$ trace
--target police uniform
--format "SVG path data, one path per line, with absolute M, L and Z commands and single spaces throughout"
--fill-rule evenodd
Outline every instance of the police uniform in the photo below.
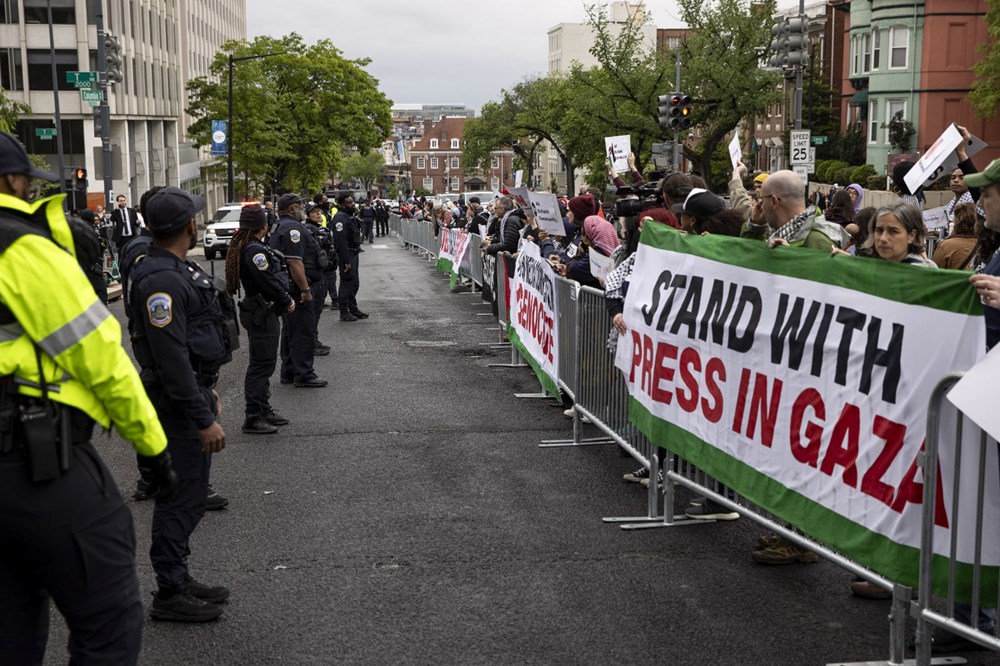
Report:
M 185 260 L 156 244 L 155 234 L 179 229 L 204 206 L 204 199 L 195 198 L 172 186 L 157 192 L 147 203 L 147 216 L 155 238 L 144 259 L 132 268 L 129 305 L 131 311 L 133 352 L 141 370 L 141 379 L 168 436 L 168 446 L 179 481 L 177 492 L 167 501 L 157 500 L 153 515 L 150 555 L 159 589 L 150 614 L 155 619 L 198 621 L 214 619 L 223 611 L 212 602 L 228 597 L 228 590 L 203 586 L 191 580 L 187 565 L 190 537 L 205 511 L 212 454 L 204 452 L 199 433 L 217 421 L 218 407 L 214 389 L 220 367 L 230 359 L 232 350 L 238 345 L 234 323 L 224 310 L 212 281 L 194 261 Z
M 360 285 L 359 276 L 359 253 L 361 249 L 362 237 L 359 220 L 342 208 L 333 218 L 330 230 L 334 246 L 338 256 L 338 262 L 341 274 L 341 282 L 339 294 L 340 315 L 342 320 L 353 321 L 358 318 L 365 318 L 369 316 L 358 309 L 356 297 Z
M 303 302 L 300 289 L 289 279 L 289 290 L 296 303 L 296 310 L 285 315 L 280 344 L 281 366 L 281 382 L 303 386 L 325 385 L 325 380 L 318 379 L 313 366 L 316 342 L 315 337 L 316 322 L 314 306 L 322 307 L 315 298 L 322 290 L 317 283 L 322 281 L 322 272 L 318 265 L 319 246 L 304 224 L 290 217 L 285 216 L 280 218 L 271 235 L 270 247 L 281 252 L 287 262 L 298 261 L 302 263 L 313 298 L 312 302 Z
M 334 252 L 328 230 L 322 226 L 313 222 L 307 217 L 304 224 L 316 241 L 319 251 L 317 263 L 321 271 L 321 278 L 315 283 L 314 300 L 313 304 L 315 323 L 314 333 L 315 337 L 315 355 L 325 355 L 330 353 L 330 347 L 325 345 L 319 340 L 318 329 L 319 323 L 328 291 L 326 275 L 335 269 L 335 263 L 331 258 Z M 311 212 L 312 208 L 307 208 L 307 215 Z
M 334 249 L 331 233 L 331 221 L 337 209 L 330 210 L 330 203 L 325 203 L 320 205 L 323 212 L 324 221 L 322 225 L 326 231 L 329 244 L 327 251 L 328 253 L 329 267 L 324 271 L 324 277 L 328 294 L 331 302 L 331 306 L 335 309 L 339 307 L 337 279 L 338 273 L 338 265 L 335 247 Z
M 49 596 L 54 600 L 69 629 L 70 662 L 136 664 L 141 647 L 142 612 L 135 566 L 135 539 L 132 519 L 111 474 L 90 442 L 95 421 L 106 429 L 114 425 L 140 454 L 156 459 L 157 481 L 168 491 L 171 471 L 165 436 L 131 362 L 121 345 L 121 327 L 96 296 L 74 256 L 76 244 L 62 209 L 62 194 L 32 202 L 0 193 L 0 370 L 0 565 L 0 660 L 7 664 L 41 663 L 47 637 Z M 10 134 L 0 133 L 0 174 L 23 174 L 55 181 L 58 177 L 33 170 L 22 146 Z
M 276 367 L 280 334 L 279 314 L 286 312 L 292 300 L 289 294 L 287 275 L 281 260 L 271 249 L 256 238 L 251 238 L 240 252 L 240 280 L 245 296 L 240 305 L 240 321 L 248 332 L 249 360 L 245 377 L 245 409 L 246 419 L 244 431 L 262 419 L 278 426 L 267 418 L 275 413 L 270 404 L 270 389 L 269 380 Z

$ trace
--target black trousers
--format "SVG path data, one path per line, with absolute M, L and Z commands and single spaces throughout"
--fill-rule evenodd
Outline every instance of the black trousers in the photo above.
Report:
M 195 424 L 187 420 L 166 413 L 157 406 L 157 411 L 168 438 L 168 446 L 173 466 L 178 478 L 178 486 L 173 496 L 167 501 L 156 500 L 153 513 L 150 555 L 158 587 L 162 591 L 173 592 L 182 584 L 188 572 L 187 562 L 190 552 L 190 538 L 204 514 L 208 488 L 212 454 L 203 453 Z M 212 400 L 207 394 L 205 399 Z
M 319 347 L 320 343 L 318 332 L 319 321 L 323 312 L 327 291 L 325 279 L 319 279 L 310 286 L 313 297 L 314 327 L 314 345 Z
M 57 480 L 38 484 L 31 482 L 20 452 L 0 456 L 0 568 L 0 655 L 5 664 L 41 663 L 47 639 L 49 598 L 53 599 L 69 628 L 70 663 L 105 664 L 137 664 L 139 656 L 144 613 L 140 598 L 135 563 L 135 537 L 132 516 L 123 501 L 111 474 L 90 443 L 75 445 L 73 467 Z
M 324 272 L 324 279 L 331 302 L 333 305 L 337 305 L 338 294 L 337 279 L 338 271 L 335 266 L 333 269 Z
M 356 298 L 360 285 L 359 270 L 359 253 L 352 250 L 350 256 L 351 270 L 348 272 L 341 272 L 341 282 L 339 294 L 339 304 L 341 314 L 357 312 L 359 310 Z
M 265 416 L 273 410 L 270 404 L 270 379 L 277 365 L 278 349 L 281 332 L 280 318 L 271 310 L 261 324 L 255 324 L 250 313 L 240 310 L 240 320 L 248 334 L 249 341 L 248 350 L 248 362 L 244 381 L 245 397 L 245 412 L 247 420 Z
M 367 219 L 363 221 L 363 240 L 373 241 L 373 233 L 374 219 Z
M 382 236 L 388 235 L 388 218 L 382 219 L 377 219 L 377 235 Z
M 296 297 L 296 308 L 294 312 L 285 315 L 281 333 L 280 351 L 281 363 L 281 377 L 285 379 L 298 380 L 306 380 L 316 375 L 313 368 L 315 344 L 315 317 L 313 311 L 314 302 L 305 303 Z

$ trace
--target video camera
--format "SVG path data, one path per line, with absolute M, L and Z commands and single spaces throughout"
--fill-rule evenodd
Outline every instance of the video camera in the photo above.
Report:
M 614 217 L 631 217 L 638 216 L 641 212 L 650 208 L 662 207 L 664 203 L 662 192 L 659 187 L 659 179 L 655 179 L 637 186 L 629 186 L 617 188 Z

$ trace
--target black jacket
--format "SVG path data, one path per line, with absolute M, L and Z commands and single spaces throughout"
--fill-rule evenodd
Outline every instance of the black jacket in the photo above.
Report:
M 518 249 L 520 240 L 520 231 L 523 225 L 523 219 L 513 211 L 506 218 L 506 220 L 501 219 L 497 229 L 497 234 L 498 238 L 486 249 L 487 254 L 495 255 L 503 252 L 516 253 Z

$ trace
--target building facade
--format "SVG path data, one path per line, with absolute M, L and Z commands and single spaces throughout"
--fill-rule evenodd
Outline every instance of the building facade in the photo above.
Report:
M 492 151 L 490 162 L 484 170 L 467 172 L 463 164 L 462 150 L 465 124 L 469 118 L 446 116 L 437 121 L 425 120 L 421 138 L 415 142 L 409 152 L 409 169 L 410 189 L 423 189 L 433 194 L 458 193 L 485 189 L 499 190 L 513 186 L 513 150 Z

